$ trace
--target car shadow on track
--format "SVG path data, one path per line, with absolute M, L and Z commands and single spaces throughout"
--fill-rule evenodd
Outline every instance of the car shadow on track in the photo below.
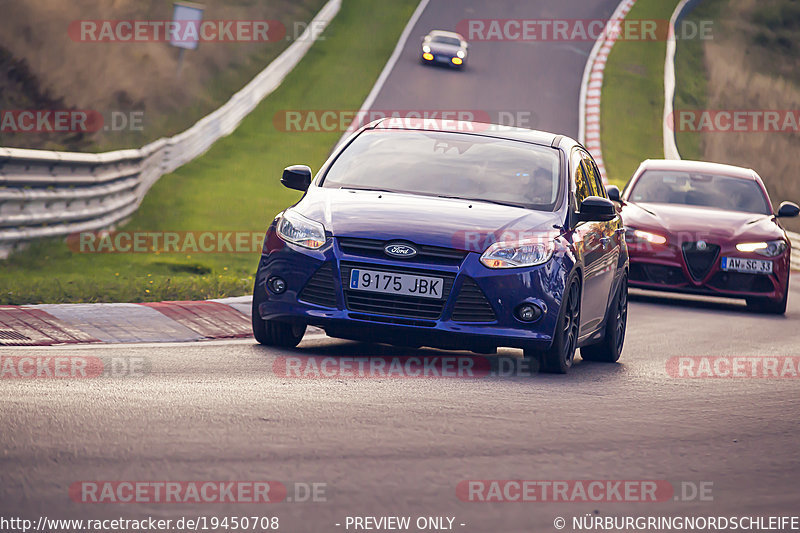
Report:
M 762 316 L 747 309 L 744 300 L 739 301 L 733 299 L 688 295 L 677 293 L 661 293 L 632 289 L 629 293 L 629 301 L 640 303 L 649 303 L 673 307 L 722 311 L 726 311 L 755 316 Z
M 483 354 L 466 351 L 451 351 L 425 347 L 419 348 L 318 337 L 303 341 L 296 349 L 282 351 L 279 357 L 283 358 L 282 372 L 292 372 L 297 376 L 314 377 L 325 372 L 327 378 L 451 378 L 524 381 L 534 378 L 546 381 L 560 381 L 578 375 L 581 379 L 600 380 L 625 374 L 625 364 L 584 362 L 577 351 L 574 365 L 568 375 L 540 374 L 537 361 L 523 358 L 521 350 L 500 348 L 496 354 Z

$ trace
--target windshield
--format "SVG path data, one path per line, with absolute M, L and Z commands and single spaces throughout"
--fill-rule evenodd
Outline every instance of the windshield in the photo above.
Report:
M 435 36 L 432 38 L 432 42 L 456 46 L 460 46 L 461 44 L 460 40 L 456 38 L 452 37 L 442 36 Z
M 349 145 L 328 170 L 321 187 L 377 190 L 493 202 L 541 210 L 554 211 L 558 199 L 559 183 L 559 152 L 555 149 L 523 142 L 468 134 L 407 130 L 373 130 L 364 132 Z
M 688 172 L 659 170 L 650 170 L 641 175 L 635 184 L 629 196 L 629 201 L 699 206 L 745 212 L 764 214 L 770 214 L 769 206 L 760 186 L 754 181 L 748 179 L 711 174 L 692 173 Z

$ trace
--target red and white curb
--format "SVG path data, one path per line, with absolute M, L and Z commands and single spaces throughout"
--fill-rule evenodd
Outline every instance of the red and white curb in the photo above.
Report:
M 580 90 L 579 119 L 579 140 L 591 153 L 597 164 L 604 183 L 608 183 L 607 176 L 602 154 L 600 120 L 601 95 L 604 76 L 604 70 L 610 53 L 618 37 L 618 32 L 612 30 L 613 25 L 624 19 L 637 0 L 623 0 L 616 8 L 606 25 L 605 31 L 595 43 L 586 64 Z
M 207 340 L 247 338 L 252 337 L 251 320 L 251 295 L 203 301 L 172 301 L 139 303 L 51 304 L 13 306 L 0 306 L 0 346 L 46 346 L 70 344 L 187 342 Z M 326 335 L 320 328 L 308 327 L 305 338 L 312 339 Z
M 251 336 L 250 311 L 250 297 L 203 301 L 174 301 L 151 303 L 50 304 L 13 306 L 0 306 L 0 346 L 41 346 L 84 343 L 101 343 L 183 342 L 210 339 L 242 338 Z

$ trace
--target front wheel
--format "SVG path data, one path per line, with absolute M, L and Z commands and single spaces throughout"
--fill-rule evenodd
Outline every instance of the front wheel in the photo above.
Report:
M 254 290 L 251 312 L 251 317 L 253 334 L 256 340 L 262 345 L 271 346 L 292 348 L 297 346 L 301 341 L 304 335 L 306 328 L 305 324 L 294 324 L 262 319 L 259 310 L 259 305 L 264 299 L 259 293 L 263 288 L 259 288 L 257 284 Z
M 573 364 L 579 331 L 580 322 L 581 296 L 580 283 L 577 276 L 573 276 L 569 283 L 560 309 L 553 341 L 550 348 L 539 355 L 541 372 L 550 373 L 566 374 Z M 526 356 L 533 356 L 533 353 L 526 353 Z
M 581 347 L 581 355 L 584 360 L 612 363 L 618 361 L 623 348 L 626 330 L 628 299 L 628 291 L 627 276 L 623 276 L 618 290 L 607 313 L 607 318 L 604 336 L 600 343 Z

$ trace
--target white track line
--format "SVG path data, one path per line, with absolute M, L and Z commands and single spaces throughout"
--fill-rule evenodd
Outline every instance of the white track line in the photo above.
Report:
M 673 125 L 673 104 L 676 85 L 676 79 L 674 67 L 674 63 L 676 51 L 676 41 L 674 29 L 678 18 L 682 13 L 686 6 L 691 0 L 682 0 L 676 7 L 671 17 L 667 42 L 664 73 L 664 81 L 665 95 L 662 125 L 663 137 L 663 147 L 665 159 L 681 159 L 676 143 L 675 134 Z

